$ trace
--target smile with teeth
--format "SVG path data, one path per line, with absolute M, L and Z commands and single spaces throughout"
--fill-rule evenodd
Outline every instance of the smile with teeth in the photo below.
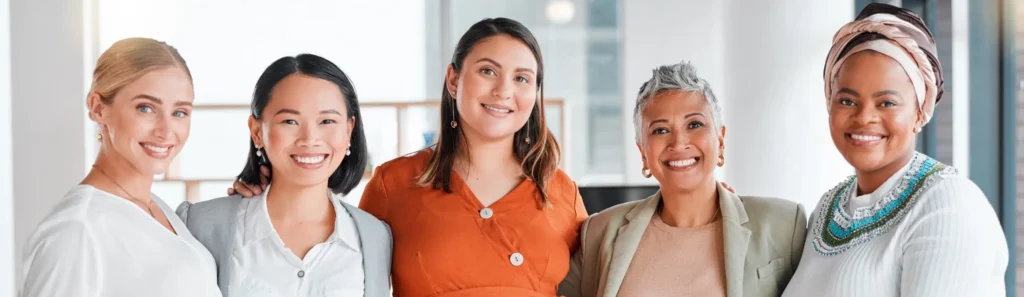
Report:
M 871 135 L 851 134 L 847 134 L 849 137 L 855 140 L 862 141 L 876 141 L 880 140 L 885 137 L 878 135 Z
M 322 162 L 326 159 L 327 155 L 291 155 L 292 158 L 299 163 L 306 164 L 318 164 Z
M 682 160 L 677 160 L 667 161 L 663 163 L 666 165 L 672 167 L 687 167 L 695 164 L 699 158 L 696 157 Z
M 145 143 L 140 143 L 144 148 L 151 151 L 155 153 L 165 153 L 172 147 L 170 146 L 162 147 L 149 144 Z
M 511 113 L 512 111 L 511 109 L 507 109 L 499 108 L 482 104 L 483 107 L 487 109 L 495 112 L 504 113 Z

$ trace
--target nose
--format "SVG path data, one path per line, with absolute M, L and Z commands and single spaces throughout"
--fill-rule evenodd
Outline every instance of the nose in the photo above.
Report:
M 156 121 L 154 123 L 151 133 L 155 136 L 163 140 L 167 139 L 169 134 L 172 119 L 170 116 L 163 114 L 158 114 Z
M 318 130 L 319 125 L 306 125 L 301 128 L 299 136 L 297 140 L 297 145 L 304 147 L 315 147 L 320 145 L 321 140 L 320 133 L 319 128 Z
M 671 132 L 670 140 L 668 150 L 673 151 L 684 151 L 691 148 L 691 144 L 690 137 L 684 133 L 675 132 Z
M 879 113 L 877 109 L 873 106 L 867 105 L 862 105 L 857 107 L 852 119 L 856 125 L 862 126 L 877 123 L 879 119 Z
M 513 87 L 512 82 L 508 81 L 504 79 L 499 79 L 497 83 L 492 91 L 494 96 L 502 100 L 511 99 L 513 94 Z

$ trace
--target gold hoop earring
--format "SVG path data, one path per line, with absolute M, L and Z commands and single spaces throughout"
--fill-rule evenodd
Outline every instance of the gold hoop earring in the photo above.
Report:
M 642 170 L 642 175 L 646 178 L 650 178 L 652 175 L 649 168 L 645 167 Z
M 725 162 L 724 157 L 725 156 L 720 155 L 719 158 L 718 167 L 723 167 Z

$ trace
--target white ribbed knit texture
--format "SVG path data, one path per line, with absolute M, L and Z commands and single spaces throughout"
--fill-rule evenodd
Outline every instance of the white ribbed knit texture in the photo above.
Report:
M 811 241 L 813 234 L 809 231 L 799 266 L 784 293 L 784 297 L 817 297 L 828 296 L 873 297 L 898 296 L 904 297 L 969 296 L 1005 296 L 1004 276 L 1008 263 L 1008 247 L 1003 231 L 992 206 L 978 187 L 965 176 L 947 176 L 924 191 L 902 221 L 886 233 L 835 256 L 824 256 L 817 253 Z M 813 223 L 823 210 L 818 206 L 809 222 Z M 811 231 L 818 226 L 809 226 Z

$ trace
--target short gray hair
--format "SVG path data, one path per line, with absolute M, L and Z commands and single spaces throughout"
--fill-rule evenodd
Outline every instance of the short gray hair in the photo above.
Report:
M 647 108 L 653 98 L 661 92 L 675 90 L 686 92 L 696 92 L 702 94 L 711 108 L 711 120 L 716 132 L 720 131 L 723 122 L 722 109 L 709 84 L 705 79 L 699 77 L 694 66 L 685 60 L 679 63 L 661 66 L 654 69 L 652 77 L 641 86 L 633 113 L 633 120 L 636 133 L 636 141 L 639 145 L 641 140 L 642 130 L 641 124 L 643 111 Z

